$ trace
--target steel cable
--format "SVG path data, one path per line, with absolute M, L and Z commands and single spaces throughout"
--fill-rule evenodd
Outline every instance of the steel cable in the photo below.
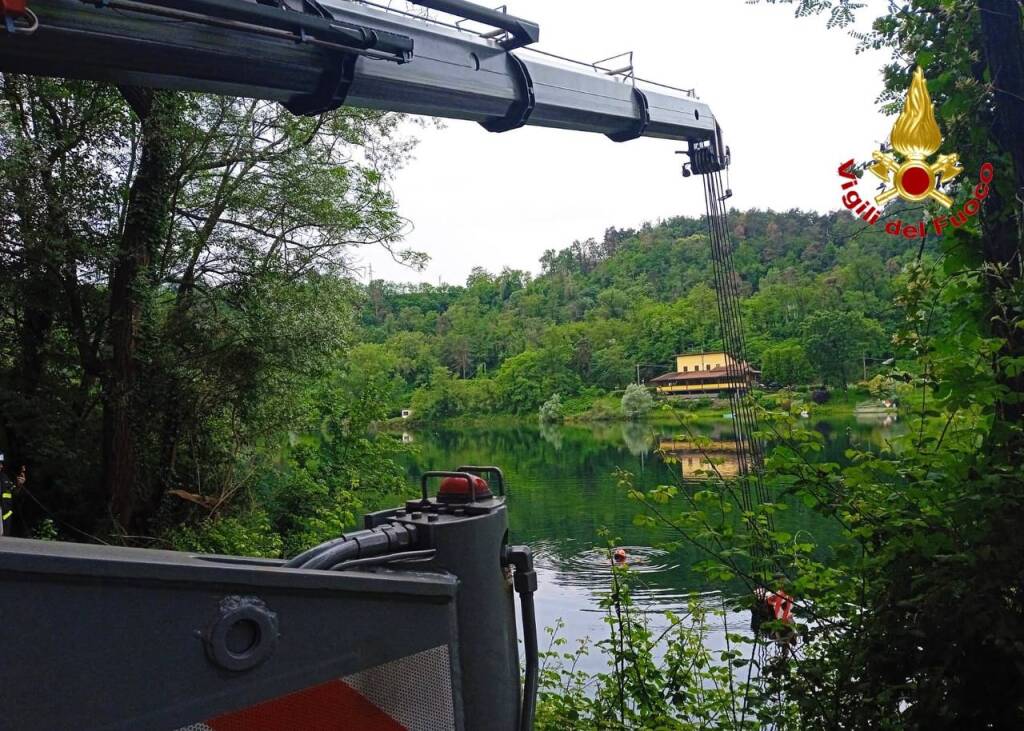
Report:
M 756 534 L 760 531 L 754 512 L 756 505 L 769 502 L 769 494 L 764 481 L 764 452 L 757 432 L 758 424 L 751 393 L 752 377 L 747 360 L 740 302 L 739 279 L 735 266 L 725 203 L 727 196 L 723 189 L 720 172 L 710 172 L 703 175 L 707 215 L 707 222 L 723 347 L 726 354 L 726 380 L 732 387 L 730 391 L 730 404 L 733 416 L 741 507 L 750 515 L 749 522 L 751 531 Z M 770 514 L 765 517 L 768 530 L 774 532 L 774 520 Z M 765 559 L 756 547 L 752 554 L 755 561 L 760 563 Z

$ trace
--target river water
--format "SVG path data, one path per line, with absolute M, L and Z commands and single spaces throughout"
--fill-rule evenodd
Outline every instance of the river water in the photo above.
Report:
M 411 428 L 402 438 L 416 447 L 406 463 L 411 480 L 427 469 L 453 469 L 460 464 L 491 464 L 503 468 L 509 497 L 510 543 L 527 543 L 534 552 L 540 584 L 536 598 L 540 632 L 562 620 L 561 634 L 574 648 L 576 640 L 587 637 L 596 642 L 608 635 L 599 599 L 608 592 L 611 578 L 606 532 L 617 546 L 624 547 L 637 582 L 633 600 L 654 618 L 667 610 L 682 612 L 692 597 L 720 609 L 724 599 L 719 590 L 709 588 L 691 566 L 701 558 L 695 548 L 684 547 L 667 552 L 657 545 L 680 537 L 667 529 L 637 528 L 632 521 L 643 508 L 629 499 L 616 474 L 622 469 L 630 473 L 641 490 L 664 484 L 678 484 L 682 472 L 688 478 L 707 466 L 688 444 L 675 425 L 639 422 L 614 422 L 589 425 L 544 426 L 533 423 L 460 428 Z M 809 419 L 805 425 L 824 434 L 824 447 L 817 459 L 842 463 L 847 447 L 882 444 L 894 427 L 880 417 Z M 797 501 L 788 501 L 790 508 L 777 516 L 777 528 L 796 535 L 805 530 L 824 546 L 839 540 L 838 530 Z M 707 418 L 689 427 L 711 438 L 718 471 L 726 475 L 736 467 L 730 452 L 734 435 L 731 420 Z M 715 621 L 739 630 L 747 618 L 729 613 Z M 604 669 L 605 661 L 596 652 L 581 665 L 589 671 Z M 667 465 L 660 454 L 670 452 L 679 462 Z

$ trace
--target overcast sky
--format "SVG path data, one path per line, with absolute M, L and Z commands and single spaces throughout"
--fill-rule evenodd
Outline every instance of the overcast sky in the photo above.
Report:
M 863 160 L 887 135 L 892 122 L 876 110 L 886 52 L 853 53 L 857 42 L 842 30 L 826 30 L 823 17 L 794 19 L 792 6 L 751 5 L 736 0 L 509 0 L 509 12 L 540 23 L 543 49 L 589 62 L 632 49 L 638 76 L 677 86 L 694 88 L 718 118 L 734 157 L 731 169 L 732 206 L 738 208 L 834 210 L 839 200 L 836 166 L 852 156 Z M 372 265 L 375 279 L 460 283 L 475 265 L 497 272 L 504 266 L 538 272 L 541 253 L 589 237 L 600 237 L 608 226 L 631 227 L 677 215 L 699 216 L 704 209 L 700 179 L 680 177 L 681 143 L 644 139 L 618 144 L 598 135 L 528 127 L 501 134 L 491 134 L 475 123 L 447 121 L 443 129 L 417 129 L 419 144 L 412 159 L 393 181 L 401 212 L 414 226 L 404 245 L 427 253 L 432 260 L 421 274 L 393 263 L 383 251 L 362 251 L 362 265 Z

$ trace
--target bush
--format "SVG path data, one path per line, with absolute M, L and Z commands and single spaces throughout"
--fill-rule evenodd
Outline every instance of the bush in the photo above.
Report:
M 416 390 L 411 397 L 410 404 L 417 419 L 428 421 L 439 420 L 456 416 L 462 412 L 462 404 L 457 391 L 456 380 L 453 374 L 446 368 L 441 365 L 433 369 L 428 384 Z
M 607 421 L 614 420 L 618 415 L 608 406 L 604 402 L 598 401 L 588 410 L 577 416 L 575 420 L 582 421 Z
M 688 399 L 678 399 L 670 401 L 672 407 L 680 411 L 693 411 L 697 409 L 696 401 Z
M 610 729 L 673 729 L 710 728 L 728 731 L 766 727 L 795 728 L 795 708 L 787 699 L 768 690 L 772 672 L 751 673 L 753 639 L 735 632 L 728 634 L 726 651 L 711 650 L 712 637 L 725 620 L 726 609 L 705 605 L 697 595 L 689 596 L 684 618 L 669 613 L 663 618 L 669 628 L 657 632 L 648 613 L 634 602 L 631 585 L 640 581 L 626 567 L 612 567 L 610 588 L 601 594 L 601 606 L 607 613 L 608 634 L 597 640 L 584 639 L 574 647 L 566 647 L 567 640 L 559 635 L 563 621 L 548 629 L 547 651 L 541 654 L 541 670 L 535 728 L 539 731 L 606 731 Z M 607 671 L 590 674 L 579 667 L 594 648 L 607 657 Z M 749 715 L 748 698 L 757 703 L 759 725 Z
M 794 393 L 787 390 L 783 390 L 774 394 L 765 396 L 763 403 L 769 408 L 779 409 L 786 412 L 790 411 L 794 401 Z
M 212 517 L 196 525 L 183 525 L 169 531 L 166 537 L 176 550 L 189 552 L 276 558 L 282 556 L 283 542 L 273 525 L 267 512 L 259 508 L 230 516 Z
M 646 387 L 638 384 L 630 384 L 626 388 L 621 401 L 621 408 L 623 413 L 628 417 L 632 419 L 636 419 L 648 413 L 654 407 L 654 399 Z
M 557 392 L 547 400 L 539 409 L 539 418 L 542 423 L 554 423 L 561 422 L 564 418 L 564 411 L 560 396 Z

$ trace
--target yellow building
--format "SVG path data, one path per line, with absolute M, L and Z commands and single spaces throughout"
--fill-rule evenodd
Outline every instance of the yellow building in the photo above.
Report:
M 675 395 L 715 393 L 749 387 L 758 373 L 746 363 L 739 363 L 724 352 L 703 352 L 676 355 L 676 372 L 667 373 L 650 380 L 658 393 L 664 395 Z

